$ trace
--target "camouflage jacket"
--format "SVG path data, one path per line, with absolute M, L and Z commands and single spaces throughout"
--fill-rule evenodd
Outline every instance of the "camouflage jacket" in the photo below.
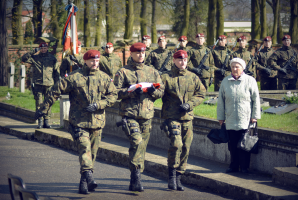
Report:
M 294 55 L 294 51 L 296 51 L 290 47 L 283 46 L 283 47 L 275 51 L 269 58 L 267 62 L 269 67 L 270 67 L 273 69 L 279 70 L 280 68 L 284 66 L 287 61 Z M 296 59 L 292 62 L 292 67 L 296 68 L 296 72 L 292 71 L 293 70 L 288 70 L 288 74 L 285 74 L 278 72 L 278 78 L 290 79 L 294 79 L 297 78 L 298 68 L 298 55 L 296 55 Z M 297 51 L 296 53 L 298 54 Z
M 228 61 L 225 67 L 226 70 L 225 73 L 224 77 L 230 75 L 231 73 L 231 69 L 229 64 L 230 56 L 232 53 L 233 52 L 226 47 L 218 46 L 212 51 L 212 54 L 214 59 L 215 69 L 214 76 L 217 77 L 223 77 L 220 73 L 216 73 L 216 70 L 221 69 L 223 64 L 225 63 L 225 60 L 228 55 Z
M 116 73 L 122 66 L 122 62 L 120 58 L 114 54 L 113 53 L 111 54 L 104 53 L 100 58 L 100 62 L 99 64 L 100 70 L 108 74 L 111 78 L 113 80 Z
M 85 64 L 82 69 L 79 69 L 70 73 L 67 77 L 60 79 L 51 89 L 41 108 L 42 112 L 46 113 L 50 106 L 59 98 L 61 93 L 69 93 L 70 107 L 69 116 L 69 120 L 72 125 L 77 126 L 83 128 L 103 128 L 105 124 L 105 113 L 104 108 L 112 106 L 116 102 L 117 98 L 117 91 L 113 83 L 108 75 L 103 72 L 99 70 L 95 72 L 90 72 L 89 68 Z M 98 106 L 98 110 L 92 113 L 85 110 L 87 106 L 96 102 Z
M 122 99 L 121 100 L 119 111 L 119 115 L 124 116 L 131 117 L 137 119 L 149 119 L 153 118 L 154 114 L 154 106 L 153 104 L 155 100 L 162 97 L 164 90 L 164 86 L 162 82 L 159 74 L 157 70 L 142 63 L 141 64 L 131 61 L 129 65 L 127 65 L 122 68 L 116 73 L 114 82 L 116 87 L 118 91 L 118 99 Z M 140 95 L 135 94 L 135 92 L 128 92 L 128 88 L 132 85 L 141 82 L 160 83 L 160 88 L 155 90 L 153 94 L 149 95 L 148 93 L 144 93 Z
M 67 73 L 68 74 L 72 71 L 74 71 L 78 69 L 83 67 L 84 65 L 84 63 L 83 54 L 79 53 L 81 54 L 75 55 L 75 56 L 79 62 L 80 63 L 76 63 L 70 60 L 69 55 L 63 59 L 60 67 L 60 75 L 63 79 Z
M 267 68 L 269 67 L 267 62 L 269 58 L 274 52 L 275 51 L 271 48 L 264 47 L 259 53 L 256 57 L 256 67 L 259 71 L 260 76 L 263 77 L 270 77 L 272 78 L 277 77 L 277 71 L 271 69 L 271 73 L 270 76 L 265 72 L 261 69 Z
M 209 70 L 208 70 L 203 69 L 202 71 L 202 75 L 201 73 L 200 78 L 207 78 L 214 77 L 214 61 L 211 50 L 208 48 L 202 45 L 201 46 L 197 45 L 197 46 L 193 48 L 188 51 L 188 61 L 189 59 L 188 66 L 188 70 L 191 71 L 193 70 L 191 69 L 197 68 L 200 64 L 201 61 L 207 52 L 207 58 L 204 64 L 205 66 L 209 67 Z
M 247 65 L 253 56 L 252 56 L 250 51 L 247 50 L 247 48 L 242 48 L 240 47 L 239 49 L 231 54 L 231 59 L 234 58 L 240 58 L 244 60 L 246 64 Z M 256 68 L 254 62 L 253 62 L 251 66 L 250 66 L 248 70 L 254 73 L 253 77 L 256 78 Z
M 160 47 L 159 48 L 152 51 L 151 52 L 147 58 L 145 62 L 145 64 L 150 66 L 150 65 L 154 66 L 155 69 L 160 70 L 163 64 L 171 51 L 167 49 L 164 49 Z M 172 65 L 173 55 L 171 55 L 169 60 L 166 66 L 165 67 L 168 71 L 170 70 Z
M 32 68 L 33 66 L 33 83 L 36 84 L 40 85 L 51 86 L 55 84 L 59 79 L 59 69 L 57 63 L 56 65 L 57 60 L 54 56 L 47 52 L 48 53 L 42 53 L 34 54 L 34 52 L 29 52 L 31 53 L 27 53 L 22 56 L 22 62 L 30 63 Z
M 166 119 L 187 120 L 192 120 L 194 117 L 193 110 L 195 106 L 197 106 L 203 102 L 206 91 L 205 87 L 203 85 L 198 77 L 193 73 L 186 70 L 180 70 L 175 66 L 173 66 L 171 71 L 167 72 L 162 75 L 162 80 L 165 86 L 165 90 L 162 99 L 163 103 L 162 110 L 162 118 Z M 180 112 L 179 109 L 180 105 L 187 102 L 190 106 L 190 112 Z

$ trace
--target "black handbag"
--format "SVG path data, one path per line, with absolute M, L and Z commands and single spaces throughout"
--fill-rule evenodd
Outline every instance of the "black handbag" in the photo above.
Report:
M 239 141 L 237 145 L 237 148 L 244 150 L 251 153 L 257 154 L 258 152 L 258 139 L 259 141 L 258 135 L 257 122 L 255 123 L 249 123 L 249 126 L 247 130 L 243 135 L 241 139 Z
M 212 129 L 207 136 L 214 144 L 227 143 L 229 140 L 229 136 L 226 130 L 226 127 L 224 122 L 221 127 L 221 129 Z

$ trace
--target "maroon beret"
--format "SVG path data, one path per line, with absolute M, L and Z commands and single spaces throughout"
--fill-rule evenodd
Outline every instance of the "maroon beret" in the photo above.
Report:
M 48 47 L 48 44 L 45 42 L 43 42 L 39 44 L 39 47 Z
M 147 35 L 145 35 L 142 37 L 142 41 L 143 40 L 151 39 L 151 37 Z
M 138 42 L 136 43 L 135 43 L 130 47 L 130 51 L 132 52 L 136 52 L 145 51 L 146 49 L 146 45 L 144 43 Z
M 187 37 L 185 36 L 180 36 L 178 40 L 179 41 L 187 41 Z
M 272 38 L 269 36 L 268 36 L 264 38 L 263 41 L 272 41 Z
M 237 40 L 237 42 L 239 42 L 243 40 L 246 40 L 246 36 L 242 35 L 244 36 L 240 36 Z
M 109 41 L 106 45 L 107 48 L 112 47 L 113 47 L 113 44 L 110 42 Z
M 196 36 L 196 38 L 199 37 L 205 37 L 203 33 L 198 33 Z
M 289 35 L 283 35 L 285 36 L 281 39 L 283 40 L 287 39 L 291 39 L 291 36 Z
M 81 46 L 81 43 L 78 39 L 78 45 Z
M 220 35 L 218 38 L 220 40 L 228 38 L 224 35 Z
M 158 39 L 158 44 L 160 40 L 166 40 L 165 36 L 160 36 Z
M 188 56 L 187 52 L 183 50 L 178 50 L 173 56 L 176 60 L 178 58 L 183 59 L 188 57 Z
M 86 52 L 83 57 L 84 60 L 95 59 L 99 59 L 100 57 L 100 52 L 96 50 L 90 50 Z

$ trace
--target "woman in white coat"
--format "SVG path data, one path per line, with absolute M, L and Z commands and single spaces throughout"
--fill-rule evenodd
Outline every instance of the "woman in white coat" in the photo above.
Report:
M 258 88 L 256 80 L 251 76 L 245 74 L 244 70 L 246 67 L 245 61 L 240 58 L 233 58 L 230 63 L 231 67 L 232 74 L 224 78 L 222 82 L 220 87 L 217 108 L 217 118 L 220 124 L 226 123 L 226 128 L 230 138 L 228 145 L 231 157 L 231 163 L 226 173 L 238 172 L 240 167 L 241 172 L 248 173 L 248 170 L 250 162 L 250 153 L 243 150 L 237 148 L 237 144 L 240 139 L 242 135 L 248 128 L 250 122 L 257 122 L 257 119 L 260 119 L 260 101 Z

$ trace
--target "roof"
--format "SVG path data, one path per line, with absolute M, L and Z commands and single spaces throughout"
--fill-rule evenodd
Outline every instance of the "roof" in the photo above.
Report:
M 224 22 L 224 27 L 227 28 L 238 28 L 236 29 L 243 28 L 250 28 L 251 26 L 251 22 L 249 21 L 237 21 L 239 22 L 235 21 L 237 22 Z

